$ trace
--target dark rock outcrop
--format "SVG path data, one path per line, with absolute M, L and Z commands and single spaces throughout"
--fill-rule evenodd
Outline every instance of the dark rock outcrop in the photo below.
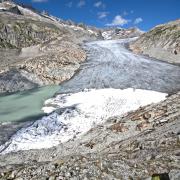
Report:
M 8 11 L 15 14 L 19 15 L 23 15 L 22 14 L 18 7 L 16 6 L 13 7 L 8 10 Z

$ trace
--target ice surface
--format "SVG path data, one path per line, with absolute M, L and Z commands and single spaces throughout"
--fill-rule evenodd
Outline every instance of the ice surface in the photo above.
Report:
M 117 40 L 97 41 L 86 44 L 85 48 L 88 54 L 87 61 L 82 64 L 79 71 L 74 77 L 60 85 L 59 93 L 66 93 L 77 92 L 81 91 L 86 88 L 91 89 L 116 88 L 119 89 L 133 88 L 150 90 L 167 93 L 171 93 L 180 90 L 180 67 L 166 63 L 146 58 L 142 56 L 136 55 L 131 52 L 125 48 L 126 44 L 137 38 L 131 38 L 129 39 Z
M 13 151 L 25 150 L 34 149 L 49 148 L 55 146 L 59 144 L 80 136 L 88 131 L 93 127 L 104 122 L 110 117 L 117 116 L 132 110 L 135 110 L 140 107 L 151 103 L 155 103 L 165 99 L 166 94 L 152 91 L 142 90 L 136 90 L 131 88 L 123 90 L 109 88 L 111 89 L 87 90 L 72 94 L 63 94 L 59 95 L 54 98 L 47 100 L 45 103 L 44 111 L 48 113 L 54 111 L 50 114 L 37 121 L 31 126 L 20 130 L 4 145 L 0 147 L 0 151 L 4 150 L 3 153 L 7 153 Z

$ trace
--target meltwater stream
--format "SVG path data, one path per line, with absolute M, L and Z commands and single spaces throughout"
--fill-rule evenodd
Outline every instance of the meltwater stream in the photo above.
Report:
M 167 94 L 173 92 L 180 90 L 180 67 L 166 63 L 150 59 L 134 54 L 126 49 L 125 46 L 130 39 L 114 41 L 100 41 L 88 43 L 85 46 L 88 56 L 87 61 L 82 64 L 78 73 L 76 73 L 74 77 L 59 86 L 59 90 L 56 97 L 46 101 L 44 109 L 49 115 L 39 119 L 30 126 L 22 129 L 12 136 L 10 140 L 0 147 L 0 152 L 5 153 L 15 151 L 33 149 L 48 148 L 77 137 L 83 134 L 93 127 L 104 122 L 107 118 L 120 115 L 129 111 L 137 109 L 138 107 L 164 100 Z

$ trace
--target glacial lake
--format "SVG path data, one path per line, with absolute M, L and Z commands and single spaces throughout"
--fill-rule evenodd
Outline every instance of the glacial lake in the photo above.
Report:
M 51 86 L 47 86 L 39 88 L 37 88 L 21 92 L 10 94 L 4 95 L 0 95 L 0 123 L 9 122 L 21 122 L 35 120 L 44 115 L 44 112 L 40 109 L 42 108 L 44 103 L 47 99 L 52 97 L 59 89 L 59 85 L 53 85 Z

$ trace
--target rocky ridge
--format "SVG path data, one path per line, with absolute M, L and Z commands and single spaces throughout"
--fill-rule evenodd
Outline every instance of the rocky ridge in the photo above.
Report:
M 155 58 L 171 63 L 178 64 L 180 64 L 180 20 L 176 20 L 165 24 L 159 25 L 154 28 L 148 32 L 143 34 L 140 38 L 130 45 L 130 49 L 136 53 L 140 53 Z
M 122 39 L 129 38 L 138 37 L 144 33 L 144 32 L 137 28 L 131 28 L 127 29 L 119 28 L 109 28 L 111 29 L 106 29 L 102 30 L 102 37 L 103 35 L 104 39 L 109 40 L 113 40 Z

